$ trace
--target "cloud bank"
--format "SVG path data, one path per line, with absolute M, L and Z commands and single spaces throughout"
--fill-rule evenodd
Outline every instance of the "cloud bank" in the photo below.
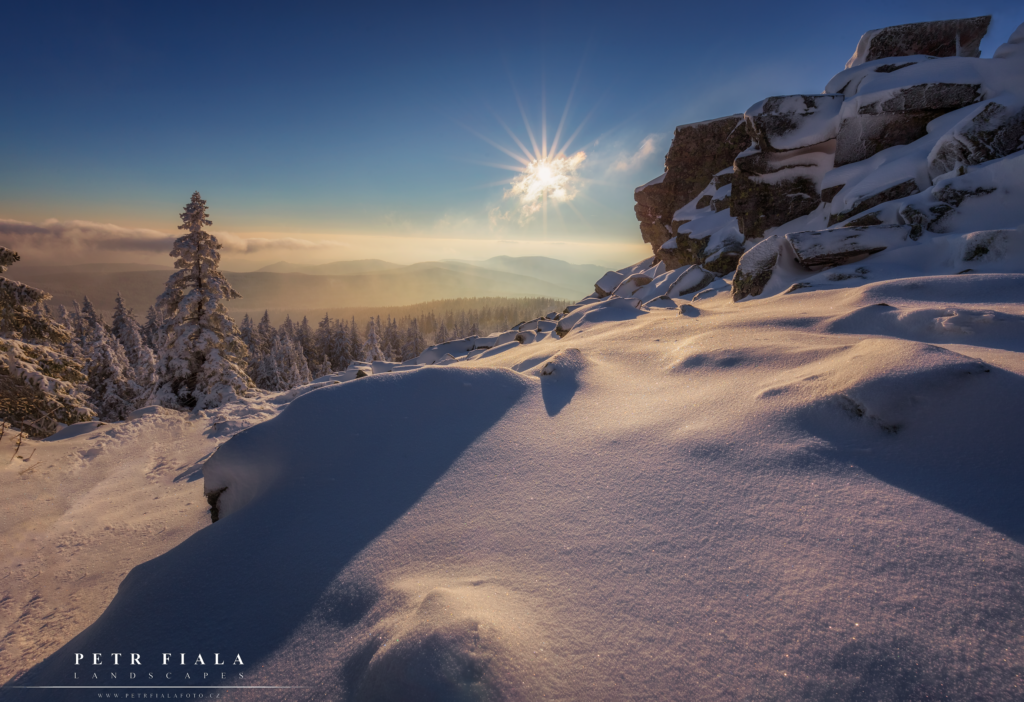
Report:
M 169 253 L 173 243 L 180 233 L 169 234 L 155 230 L 121 227 L 117 225 L 76 220 L 67 221 L 49 220 L 36 224 L 0 218 L 0 244 L 14 249 L 25 248 L 37 250 L 50 250 L 64 254 L 74 251 L 121 252 L 154 254 Z M 275 238 L 245 238 L 226 232 L 213 232 L 223 247 L 222 252 L 237 254 L 256 254 L 275 251 L 298 251 L 335 250 L 345 248 L 345 244 L 335 241 L 314 241 L 289 237 Z

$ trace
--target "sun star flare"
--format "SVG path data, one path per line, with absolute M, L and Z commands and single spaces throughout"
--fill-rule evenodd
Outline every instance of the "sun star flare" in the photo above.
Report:
M 530 162 L 519 175 L 511 180 L 510 187 L 505 194 L 506 198 L 514 197 L 518 198 L 525 215 L 533 214 L 541 209 L 546 199 L 558 203 L 571 201 L 579 191 L 576 172 L 586 158 L 585 151 L 579 151 L 570 156 L 557 155 L 552 157 L 538 158 Z

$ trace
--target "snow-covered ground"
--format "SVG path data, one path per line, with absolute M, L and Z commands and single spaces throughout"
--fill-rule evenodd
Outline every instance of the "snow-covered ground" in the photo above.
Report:
M 182 543 L 130 571 L 98 621 L 13 684 L 124 684 L 132 666 L 111 664 L 110 652 L 139 652 L 138 673 L 172 674 L 159 683 L 296 686 L 219 692 L 232 699 L 1020 699 L 1024 694 L 1024 480 L 1016 429 L 1024 381 L 1024 274 L 990 273 L 907 278 L 733 302 L 727 285 L 643 307 L 614 296 L 584 312 L 564 336 L 539 329 L 532 344 L 505 343 L 464 362 L 370 375 L 307 392 L 279 413 L 269 402 L 223 432 L 266 418 L 228 441 L 202 466 L 207 492 L 219 491 L 220 521 L 205 527 L 202 487 L 195 466 L 219 440 L 203 435 L 210 420 L 155 416 L 44 444 L 54 467 L 4 481 L 61 504 L 4 524 L 4 542 L 18 541 L 5 613 L 5 655 L 30 664 L 47 655 L 99 612 L 127 567 Z M 42 612 L 26 627 L 16 623 L 38 595 L 53 612 L 57 586 L 77 592 L 82 571 L 91 573 L 75 625 L 50 634 Z M 74 653 L 104 652 L 103 665 L 74 665 Z M 98 446 L 112 430 L 138 437 L 106 449 Z M 59 695 L 7 688 L 27 699 L 62 699 Z M 209 664 L 214 653 L 244 666 Z M 58 471 L 58 455 L 82 456 Z
M 646 261 L 599 278 L 594 296 L 495 336 L 447 341 L 404 363 L 360 363 L 285 394 L 260 394 L 198 415 L 149 410 L 113 426 L 74 425 L 46 442 L 26 441 L 16 453 L 9 432 L 0 443 L 0 670 L 4 699 L 80 699 L 88 686 L 236 699 L 423 700 L 804 699 L 811 700 L 1024 699 L 1024 462 L 1018 430 L 1024 386 L 1024 269 L 1022 27 L 988 59 L 957 56 L 893 64 L 853 60 L 824 96 L 773 97 L 748 109 L 747 120 L 781 156 L 758 160 L 759 145 L 741 154 L 763 184 L 778 185 L 773 174 L 797 166 L 820 178 L 816 208 L 746 240 L 709 189 L 677 213 L 681 229 Z M 697 234 L 709 240 L 700 262 L 728 253 L 738 259 L 737 273 L 724 277 L 664 253 Z M 927 130 L 910 143 L 881 144 L 870 128 L 928 117 Z M 942 116 L 903 114 L 917 98 Z
M 0 441 L 0 681 L 5 682 L 48 656 L 94 621 L 111 602 L 124 576 L 134 567 L 164 553 L 210 523 L 208 502 L 203 495 L 201 466 L 213 451 L 234 432 L 275 416 L 284 405 L 273 403 L 274 397 L 264 396 L 193 416 L 158 408 L 143 408 L 134 419 L 112 425 L 92 422 L 75 425 L 46 441 L 24 440 L 17 446 L 17 432 L 8 428 Z

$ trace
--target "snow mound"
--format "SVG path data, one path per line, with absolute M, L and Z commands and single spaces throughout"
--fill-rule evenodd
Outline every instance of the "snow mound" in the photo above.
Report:
M 394 588 L 402 606 L 380 607 L 370 615 L 381 620 L 364 639 L 354 659 L 359 662 L 346 670 L 353 701 L 403 702 L 409 700 L 464 701 L 525 699 L 514 693 L 527 665 L 508 644 L 523 626 L 522 616 L 516 623 L 516 615 L 524 608 L 493 583 L 480 579 L 448 585 L 435 585 L 422 594 L 426 585 L 420 581 L 397 583 Z
M 772 385 L 758 393 L 760 399 L 779 398 L 790 410 L 797 405 L 807 420 L 820 421 L 822 416 L 838 410 L 854 418 L 870 422 L 886 432 L 897 434 L 922 408 L 949 403 L 956 395 L 956 389 L 970 377 L 990 372 L 990 368 L 980 361 L 937 346 L 898 339 L 869 338 L 856 343 L 846 350 L 819 361 L 796 368 L 788 374 L 787 382 Z

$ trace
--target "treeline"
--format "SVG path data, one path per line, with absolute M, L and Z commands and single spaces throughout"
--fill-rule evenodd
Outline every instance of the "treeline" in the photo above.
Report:
M 542 316 L 550 312 L 562 310 L 571 301 L 542 297 L 519 298 L 499 297 L 469 297 L 465 298 L 440 299 L 411 305 L 393 306 L 330 307 L 308 307 L 304 309 L 271 309 L 266 311 L 272 324 L 279 325 L 288 317 L 298 320 L 305 316 L 310 320 L 320 320 L 326 315 L 332 319 L 355 320 L 362 329 L 371 318 L 394 319 L 404 328 L 410 318 L 416 318 L 423 334 L 431 341 L 440 321 L 444 320 L 449 332 L 464 314 L 469 325 L 475 322 L 483 335 L 499 331 L 504 331 L 518 322 Z M 265 310 L 249 308 L 246 312 L 254 318 L 260 318 Z
M 428 344 L 501 330 L 563 306 L 564 302 L 543 298 L 524 299 L 486 298 L 471 300 L 443 300 L 405 308 L 386 308 L 360 318 L 353 312 L 346 318 L 325 313 L 311 324 L 307 316 L 297 323 L 288 316 L 276 327 L 265 310 L 258 322 L 247 314 L 239 325 L 227 314 L 226 301 L 240 298 L 219 270 L 221 244 L 203 228 L 211 225 L 205 200 L 196 191 L 180 215 L 186 233 L 175 240 L 171 252 L 176 268 L 141 323 L 117 294 L 111 322 L 107 323 L 88 297 L 53 312 L 46 304 L 50 294 L 0 276 L 0 419 L 37 436 L 47 436 L 62 425 L 95 417 L 107 421 L 121 421 L 138 408 L 152 404 L 184 411 L 211 409 L 243 397 L 256 388 L 274 391 L 287 390 L 360 361 L 405 361 L 419 356 Z M 16 252 L 0 246 L 0 273 L 21 259 Z
M 312 325 L 307 316 L 297 323 L 288 316 L 276 327 L 266 310 L 258 322 L 246 314 L 239 325 L 239 337 L 248 350 L 245 372 L 257 387 L 270 391 L 284 391 L 310 382 L 314 379 L 344 369 L 356 361 L 402 362 L 419 356 L 427 346 L 470 336 L 482 336 L 507 329 L 518 322 L 564 307 L 565 302 L 549 298 L 473 298 L 434 301 L 417 305 L 376 310 L 353 308 L 348 319 L 337 319 L 326 313 Z M 57 322 L 72 332 L 64 351 L 81 362 L 88 378 L 89 395 L 103 419 L 118 420 L 149 401 L 157 382 L 157 350 L 161 345 L 160 332 L 165 320 L 156 306 L 149 308 L 144 322 L 140 322 L 119 295 L 115 300 L 113 319 L 108 324 L 87 296 L 70 311 L 61 304 L 54 316 Z

